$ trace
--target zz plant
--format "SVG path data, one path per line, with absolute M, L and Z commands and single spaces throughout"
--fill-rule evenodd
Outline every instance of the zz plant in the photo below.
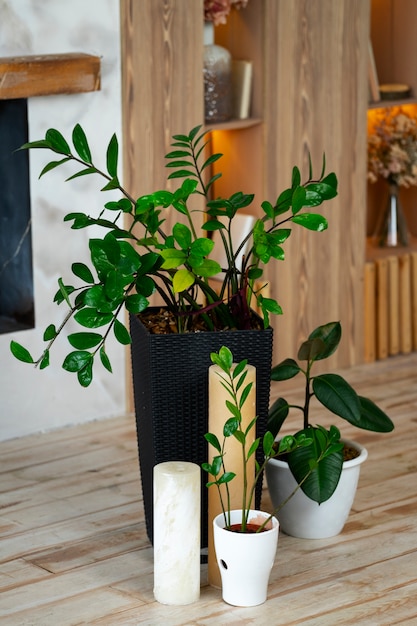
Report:
M 298 361 L 305 363 L 304 367 L 292 358 L 288 358 L 272 368 L 271 377 L 272 381 L 282 381 L 291 379 L 298 375 L 304 376 L 304 403 L 300 405 L 289 404 L 284 398 L 278 398 L 271 406 L 268 419 L 268 427 L 276 438 L 292 408 L 302 412 L 303 428 L 295 434 L 296 438 L 303 435 L 313 442 L 311 446 L 290 450 L 286 456 L 290 469 L 297 482 L 301 481 L 306 475 L 309 469 L 314 466 L 313 470 L 302 483 L 301 488 L 309 498 L 319 503 L 326 501 L 334 492 L 339 481 L 344 459 L 343 451 L 344 445 L 340 438 L 340 431 L 333 424 L 328 430 L 321 426 L 313 426 L 310 421 L 310 413 L 311 401 L 315 398 L 327 410 L 358 428 L 378 432 L 391 432 L 395 426 L 390 418 L 370 399 L 358 395 L 351 385 L 340 374 L 326 373 L 312 376 L 312 368 L 316 362 L 330 357 L 339 345 L 342 334 L 341 322 L 330 322 L 315 329 L 301 345 L 298 352 Z M 321 456 L 323 449 L 327 447 L 329 436 L 333 443 L 332 453 L 326 456 L 318 466 L 317 461 Z
M 231 398 L 226 400 L 225 413 L 230 415 L 225 419 L 222 441 L 213 433 L 205 433 L 205 439 L 215 452 L 211 463 L 203 463 L 202 468 L 211 478 L 207 484 L 208 488 L 217 487 L 226 529 L 231 529 L 231 507 L 229 483 L 236 477 L 236 473 L 227 470 L 227 456 L 225 452 L 225 445 L 228 438 L 233 437 L 237 440 L 241 448 L 242 487 L 241 500 L 241 516 L 240 532 L 247 533 L 247 525 L 257 483 L 261 480 L 267 462 L 271 459 L 284 454 L 288 455 L 304 450 L 308 450 L 314 443 L 314 439 L 308 431 L 304 431 L 283 437 L 276 445 L 272 432 L 267 431 L 261 440 L 260 436 L 253 440 L 252 432 L 256 427 L 257 415 L 244 430 L 242 426 L 242 409 L 252 388 L 252 382 L 245 383 L 247 372 L 247 359 L 234 364 L 232 352 L 225 345 L 216 353 L 211 353 L 211 361 L 219 366 L 221 382 Z M 261 532 L 266 527 L 272 516 L 278 512 L 294 494 L 326 460 L 339 449 L 336 432 L 322 429 L 321 448 L 319 453 L 311 462 L 304 475 L 300 477 L 296 488 L 285 501 L 281 503 L 259 527 L 257 532 Z M 249 475 L 248 465 L 251 458 L 256 452 L 261 444 L 263 448 L 264 460 L 261 465 L 255 458 L 255 476 Z
M 135 198 L 120 183 L 118 140 L 115 134 L 108 143 L 105 167 L 97 165 L 84 130 L 78 123 L 72 131 L 72 146 L 57 129 L 48 129 L 44 139 L 24 144 L 21 149 L 46 149 L 55 155 L 40 172 L 42 176 L 63 165 L 74 164 L 75 171 L 67 181 L 91 175 L 102 180 L 99 190 L 117 192 L 120 198 L 106 202 L 97 216 L 72 211 L 63 219 L 75 230 L 95 226 L 101 227 L 106 234 L 89 239 L 90 266 L 76 260 L 72 265 L 72 274 L 79 283 L 69 283 L 60 278 L 54 301 L 67 307 L 61 326 L 50 324 L 44 332 L 45 348 L 36 360 L 19 342 L 11 341 L 11 352 L 20 360 L 44 368 L 49 365 L 50 350 L 68 322 L 73 318 L 81 327 L 81 331 L 67 335 L 71 350 L 64 361 L 63 368 L 76 374 L 81 385 L 87 386 L 92 382 L 94 361 L 97 355 L 107 370 L 112 370 L 106 349 L 107 340 L 113 333 L 118 343 L 129 344 L 131 335 L 120 318 L 124 309 L 137 316 L 148 308 L 150 296 L 157 291 L 176 321 L 176 332 L 192 331 L 197 320 L 208 330 L 230 328 L 249 329 L 258 325 L 249 308 L 253 297 L 262 313 L 264 327 L 269 326 L 269 315 L 283 312 L 276 301 L 263 295 L 262 279 L 264 268 L 270 261 L 284 259 L 283 245 L 290 235 L 292 224 L 315 231 L 327 229 L 327 219 L 310 210 L 337 196 L 337 180 L 334 173 L 325 174 L 325 158 L 320 177 L 313 177 L 311 162 L 308 179 L 302 183 L 299 168 L 293 167 L 291 186 L 280 193 L 275 202 L 264 201 L 261 205 L 261 215 L 248 235 L 241 242 L 234 242 L 231 235 L 234 216 L 253 203 L 255 196 L 238 191 L 227 198 L 210 199 L 214 183 L 222 174 L 209 175 L 211 166 L 223 156 L 219 153 L 207 156 L 209 137 L 198 125 L 186 135 L 173 135 L 172 149 L 166 156 L 171 186 L 180 178 L 182 183 L 173 191 L 163 189 Z M 226 268 L 210 257 L 214 244 L 210 233 L 219 230 L 227 261 Z M 177 212 L 178 220 L 171 229 L 167 228 L 167 210 Z M 248 243 L 248 251 L 240 268 L 237 263 L 238 254 Z M 221 287 L 215 291 L 210 280 L 216 276 Z M 204 198 L 204 210 L 199 209 L 198 198 Z

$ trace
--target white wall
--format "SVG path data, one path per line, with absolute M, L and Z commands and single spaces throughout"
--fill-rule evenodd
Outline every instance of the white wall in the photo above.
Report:
M 65 214 L 75 210 L 93 212 L 112 197 L 98 191 L 100 181 L 88 176 L 65 184 L 65 172 L 58 169 L 37 180 L 41 169 L 50 158 L 45 150 L 30 151 L 30 173 L 32 216 L 32 234 L 36 329 L 0 335 L 0 440 L 7 439 L 53 428 L 120 414 L 125 410 L 125 353 L 121 345 L 113 343 L 108 349 L 115 374 L 110 374 L 100 366 L 96 368 L 93 383 L 86 389 L 79 386 L 75 375 L 62 370 L 61 365 L 69 345 L 65 340 L 60 348 L 51 352 L 51 367 L 41 371 L 15 360 L 9 350 L 10 339 L 14 339 L 27 347 L 36 359 L 44 348 L 43 331 L 49 323 L 59 324 L 65 313 L 64 308 L 52 304 L 58 277 L 71 278 L 71 262 L 88 259 L 87 240 L 92 233 L 89 229 L 74 231 L 62 221 Z M 119 0 L 0 0 L 0 56 L 59 53 L 78 51 L 100 56 L 102 64 L 102 82 L 101 91 L 83 94 L 29 98 L 29 141 L 41 139 L 49 127 L 58 128 L 69 140 L 73 126 L 78 122 L 85 128 L 94 155 L 102 159 L 109 140 L 114 131 L 121 139 L 121 81 Z

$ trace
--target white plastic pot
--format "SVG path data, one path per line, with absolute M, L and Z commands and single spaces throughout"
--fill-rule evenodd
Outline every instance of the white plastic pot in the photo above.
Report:
M 331 497 L 320 505 L 306 496 L 300 488 L 276 515 L 279 520 L 281 529 L 287 534 L 295 537 L 313 539 L 333 537 L 341 532 L 349 515 L 354 499 L 359 478 L 361 464 L 365 461 L 368 455 L 367 450 L 358 443 L 347 440 L 341 440 L 359 451 L 360 455 L 355 458 L 344 462 L 340 479 L 337 488 Z M 274 509 L 278 507 L 293 491 L 297 484 L 286 462 L 278 459 L 270 459 L 267 464 L 265 470 L 268 488 Z
M 269 577 L 274 561 L 277 547 L 279 527 L 279 523 L 276 517 L 272 518 L 272 528 L 263 532 L 248 534 L 228 531 L 224 527 L 224 517 L 222 513 L 213 520 L 215 552 L 221 575 L 222 583 L 222 596 L 224 601 L 234 606 L 255 606 L 266 602 Z M 259 524 L 259 519 L 263 520 L 270 515 L 264 512 L 251 510 L 248 521 L 255 520 Z M 241 510 L 233 510 L 231 514 L 231 524 L 240 523 L 242 515 Z

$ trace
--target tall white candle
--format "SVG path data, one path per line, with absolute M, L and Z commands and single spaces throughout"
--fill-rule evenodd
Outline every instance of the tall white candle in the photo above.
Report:
M 221 443 L 223 439 L 223 427 L 230 414 L 226 406 L 226 400 L 231 400 L 231 397 L 223 385 L 220 376 L 226 376 L 218 365 L 211 365 L 209 369 L 209 432 L 215 434 Z M 226 442 L 224 459 L 226 471 L 235 473 L 236 477 L 229 483 L 230 503 L 231 509 L 242 509 L 243 481 L 243 470 L 242 447 L 234 437 L 229 437 Z M 217 488 L 210 486 L 208 494 L 208 582 L 212 586 L 221 588 L 221 578 L 215 555 L 213 529 L 212 523 L 214 518 L 222 512 L 220 501 Z M 243 389 L 247 384 L 252 383 L 252 388 L 241 411 L 242 417 L 241 427 L 244 431 L 256 415 L 256 368 L 252 365 L 247 365 L 247 373 Z M 251 487 L 255 473 L 255 458 L 253 454 L 248 463 L 248 476 L 249 488 Z M 247 437 L 247 452 L 255 439 L 255 427 Z M 208 454 L 210 464 L 217 453 L 210 445 Z M 222 493 L 226 495 L 225 489 L 222 485 Z M 240 398 L 242 388 L 237 396 Z
M 193 463 L 177 461 L 171 461 L 155 465 L 154 470 L 154 596 L 157 601 L 164 604 L 185 605 L 198 601 L 200 594 L 200 534 L 201 478 L 199 465 Z

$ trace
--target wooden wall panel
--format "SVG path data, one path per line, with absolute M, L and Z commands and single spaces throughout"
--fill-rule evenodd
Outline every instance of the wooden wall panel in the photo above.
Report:
M 265 15 L 265 151 L 266 187 L 270 197 L 290 183 L 292 164 L 298 164 L 306 177 L 309 150 L 316 170 L 320 172 L 322 155 L 325 151 L 328 168 L 335 171 L 339 179 L 339 197 L 322 209 L 329 221 L 329 228 L 325 233 L 294 232 L 286 246 L 287 260 L 271 278 L 272 289 L 284 309 L 284 314 L 276 323 L 276 359 L 295 355 L 298 344 L 316 325 L 338 319 L 342 322 L 344 337 L 340 349 L 332 359 L 335 366 L 344 367 L 363 360 L 363 277 L 365 253 L 366 176 L 367 45 L 369 29 L 369 4 L 360 0 L 292 0 L 267 0 Z
M 172 134 L 187 132 L 204 120 L 203 105 L 203 17 L 203 0 L 120 0 L 121 14 L 123 138 L 124 184 L 135 197 L 160 189 L 174 187 L 176 183 L 166 183 L 167 173 L 164 156 L 170 149 Z M 130 355 L 127 350 L 127 405 L 129 410 L 133 410 Z M 170 222 L 177 218 L 172 213 L 167 217 Z
M 323 209 L 329 220 L 329 229 L 324 233 L 296 232 L 286 245 L 287 260 L 270 276 L 272 292 L 284 308 L 284 315 L 274 322 L 276 332 L 275 359 L 294 356 L 299 342 L 318 324 L 340 318 L 344 332 L 343 344 L 333 359 L 332 366 L 345 367 L 362 361 L 364 352 L 363 327 L 363 277 L 365 257 L 366 179 L 367 48 L 369 32 L 369 1 L 359 0 L 252 0 L 219 36 L 224 37 L 234 54 L 253 56 L 257 68 L 254 86 L 254 114 L 263 118 L 263 123 L 248 130 L 227 133 L 227 141 L 234 143 L 236 156 L 226 165 L 228 172 L 237 172 L 233 185 L 274 201 L 281 190 L 290 184 L 292 165 L 298 164 L 306 176 L 309 150 L 316 170 L 320 172 L 322 153 L 326 153 L 328 167 L 337 173 L 340 183 L 340 196 Z M 125 183 L 135 194 L 146 193 L 166 184 L 163 157 L 168 150 L 171 133 L 186 131 L 203 120 L 202 44 L 203 40 L 202 0 L 121 0 L 122 23 Z M 239 159 L 236 169 L 233 159 Z
M 172 134 L 186 132 L 203 120 L 202 44 L 203 36 L 203 0 L 121 0 L 123 80 L 124 160 L 125 184 L 137 195 L 147 193 L 166 186 L 166 173 L 164 155 L 169 151 Z

